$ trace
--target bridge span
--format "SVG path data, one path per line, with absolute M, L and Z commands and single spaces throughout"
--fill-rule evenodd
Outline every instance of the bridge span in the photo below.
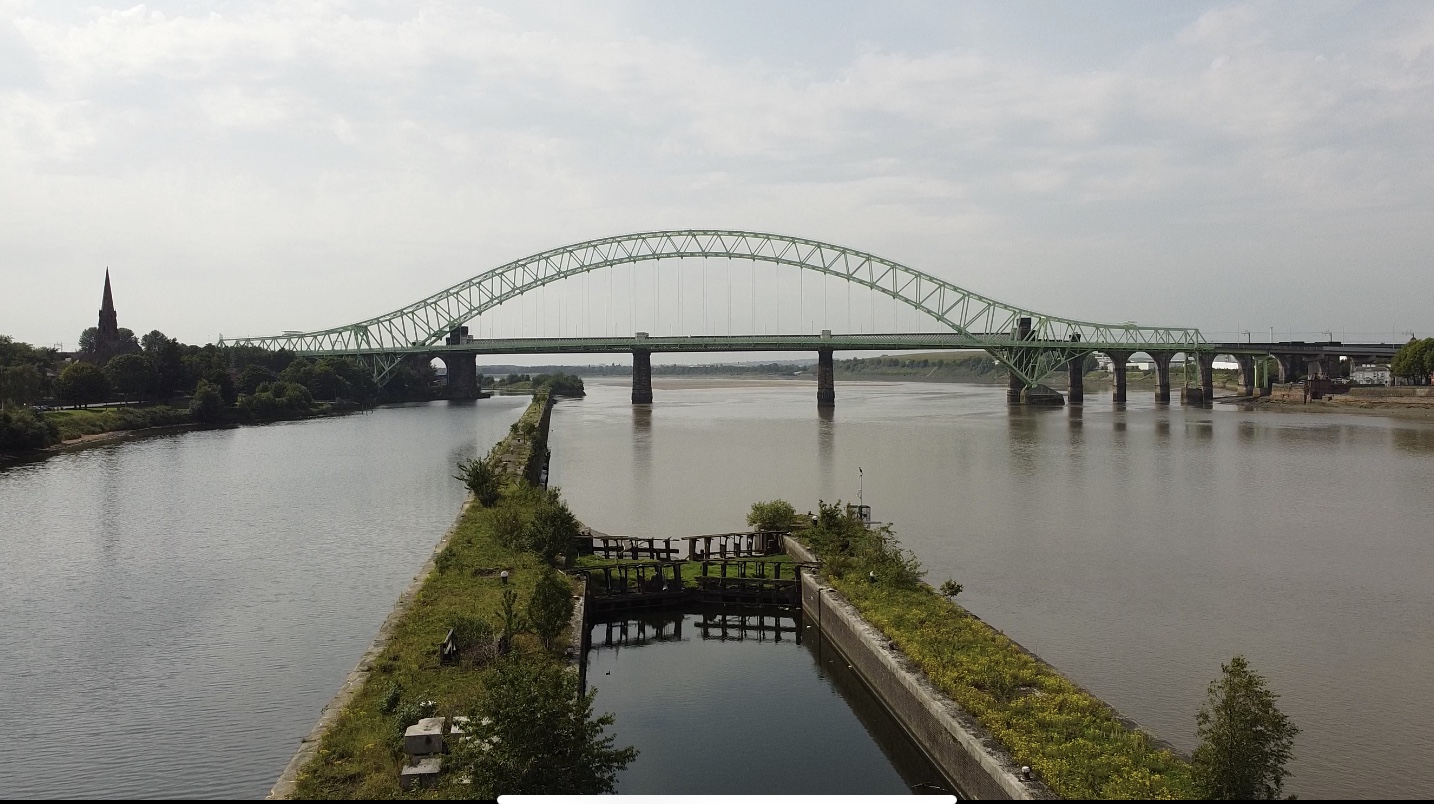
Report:
M 631 353 L 634 367 L 633 403 L 652 402 L 650 357 L 653 352 L 814 351 L 818 354 L 818 405 L 834 404 L 833 351 L 984 350 L 1009 372 L 1008 399 L 1012 404 L 1060 404 L 1066 400 L 1041 383 L 1049 374 L 1067 372 L 1070 404 L 1083 402 L 1083 361 L 1094 352 L 1112 358 L 1114 402 L 1126 401 L 1125 361 L 1137 353 L 1149 354 L 1157 369 L 1156 401 L 1169 402 L 1171 360 L 1182 353 L 1199 365 L 1200 387 L 1181 394 L 1184 401 L 1213 398 L 1212 364 L 1217 354 L 1235 354 L 1249 395 L 1254 394 L 1256 357 L 1269 354 L 1278 361 L 1281 381 L 1327 370 L 1331 354 L 1392 355 L 1395 347 L 1375 343 L 1346 348 L 1337 344 L 1215 344 L 1205 341 L 1198 329 L 1098 323 L 1040 313 L 974 293 L 935 276 L 867 252 L 813 240 L 762 232 L 708 229 L 683 229 L 625 234 L 558 247 L 504 264 L 384 315 L 332 329 L 248 338 L 220 339 L 220 344 L 289 350 L 301 355 L 353 357 L 368 363 L 381 383 L 405 360 L 446 358 L 451 384 L 461 392 L 477 393 L 476 366 L 458 355 Z M 937 323 L 939 333 L 838 334 L 825 329 L 818 335 L 710 335 L 650 337 L 642 331 L 623 337 L 472 338 L 467 324 L 528 293 L 548 285 L 618 265 L 677 260 L 723 258 L 795 268 L 888 297 Z

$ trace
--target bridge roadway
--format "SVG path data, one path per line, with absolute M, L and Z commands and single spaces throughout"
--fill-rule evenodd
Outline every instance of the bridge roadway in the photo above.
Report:
M 476 392 L 476 369 L 470 361 L 452 359 L 458 355 L 499 354 L 570 354 L 631 353 L 634 362 L 632 399 L 635 404 L 651 404 L 651 353 L 755 352 L 817 351 L 818 357 L 818 405 L 827 407 L 835 402 L 833 352 L 838 351 L 991 351 L 993 347 L 1015 350 L 1055 350 L 1071 356 L 1067 365 L 1069 402 L 1074 405 L 1083 403 L 1083 361 L 1086 354 L 1098 352 L 1112 358 L 1112 401 L 1123 404 L 1127 399 L 1126 362 L 1136 353 L 1147 353 L 1156 367 L 1156 402 L 1171 401 L 1169 368 L 1173 357 L 1183 353 L 1198 365 L 1199 386 L 1181 389 L 1182 402 L 1202 403 L 1213 399 L 1213 359 L 1218 355 L 1232 355 L 1239 364 L 1244 396 L 1267 394 L 1278 376 L 1279 383 L 1295 382 L 1305 377 L 1338 377 L 1341 356 L 1359 362 L 1391 359 L 1399 346 L 1385 343 L 1297 342 L 1200 343 L 1195 345 L 1133 351 L 1129 344 L 1034 340 L 1026 333 L 899 333 L 733 336 L 649 336 L 642 332 L 630 336 L 561 338 L 475 339 L 455 329 L 442 345 L 418 346 L 398 351 L 411 355 L 444 358 L 450 372 L 450 384 Z M 1062 404 L 1062 396 L 1048 389 L 1027 389 L 1013 371 L 1007 397 L 1011 403 Z M 1260 383 L 1260 357 L 1274 358 L 1277 372 L 1266 370 Z

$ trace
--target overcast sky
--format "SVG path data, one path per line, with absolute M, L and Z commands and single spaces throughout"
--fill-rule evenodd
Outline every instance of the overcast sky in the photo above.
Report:
M 162 330 L 187 342 L 341 325 L 385 312 L 524 254 L 595 237 L 656 228 L 741 228 L 780 232 L 869 250 L 1002 300 L 1070 318 L 1200 327 L 1222 339 L 1240 328 L 1285 337 L 1402 338 L 1434 329 L 1434 3 L 791 3 L 161 2 L 134 6 L 0 0 L 0 333 L 35 343 L 72 345 L 96 321 L 105 267 L 112 271 L 121 327 Z

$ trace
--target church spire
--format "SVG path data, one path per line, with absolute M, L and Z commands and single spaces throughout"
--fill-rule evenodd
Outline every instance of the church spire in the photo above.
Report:
M 100 336 L 117 336 L 118 331 L 117 322 L 117 314 L 114 307 L 109 272 L 106 268 L 105 282 L 102 305 L 99 313 L 98 332 Z

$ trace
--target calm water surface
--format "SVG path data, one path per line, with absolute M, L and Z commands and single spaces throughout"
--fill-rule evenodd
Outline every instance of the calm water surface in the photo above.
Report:
M 621 744 L 640 748 L 639 759 L 618 776 L 619 794 L 903 794 L 920 785 L 944 786 L 945 782 L 838 654 L 822 644 L 818 630 L 808 627 L 800 613 L 729 608 L 722 611 L 653 613 L 636 619 L 592 624 L 587 662 L 587 683 L 598 690 L 595 709 L 618 714 L 611 731 Z
M 528 400 L 496 397 L 468 406 L 437 403 L 313 421 L 180 434 L 98 447 L 0 471 L 0 644 L 6 647 L 0 678 L 0 795 L 6 797 L 262 797 L 373 637 L 395 600 L 452 521 L 465 493 L 453 475 L 455 461 L 484 452 L 502 437 Z
M 1428 581 L 1434 570 L 1434 425 L 1355 415 L 1248 412 L 1222 405 L 1209 409 L 1155 408 L 1143 395 L 1121 412 L 1095 394 L 1083 410 L 1008 411 L 1001 388 L 956 385 L 839 383 L 836 413 L 820 417 L 811 385 L 659 389 L 651 409 L 630 406 L 627 385 L 590 383 L 588 399 L 560 402 L 553 419 L 553 476 L 582 520 L 608 533 L 671 536 L 736 529 L 751 501 L 785 498 L 804 511 L 821 499 L 854 499 L 863 468 L 866 500 L 924 562 L 934 582 L 951 577 L 965 584 L 962 602 L 1159 735 L 1185 749 L 1194 748 L 1194 716 L 1222 661 L 1242 652 L 1281 696 L 1281 706 L 1301 729 L 1287 790 L 1306 798 L 1434 795 L 1434 589 Z

